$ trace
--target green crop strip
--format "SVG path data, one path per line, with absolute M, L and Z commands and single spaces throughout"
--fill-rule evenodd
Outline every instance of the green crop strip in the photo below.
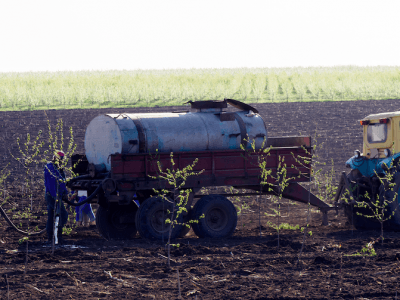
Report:
M 340 67 L 292 68 L 226 69 L 199 69 L 112 71 L 51 72 L 23 73 L 0 73 L 0 110 L 22 110 L 115 107 L 163 106 L 181 105 L 190 100 L 201 100 L 231 98 L 250 103 L 292 102 L 307 101 L 326 101 L 400 99 L 400 67 L 366 67 L 342 66 Z

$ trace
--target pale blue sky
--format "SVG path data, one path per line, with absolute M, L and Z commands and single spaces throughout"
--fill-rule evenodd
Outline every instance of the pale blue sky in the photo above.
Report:
M 176 1 L 156 0 L 124 1 L 80 0 L 76 1 L 36 0 L 32 1 L 0 0 L 0 72 L 49 71 L 79 70 L 201 68 L 272 67 L 355 65 L 400 65 L 400 27 L 399 23 L 400 1 L 344 1 L 340 0 L 296 1 L 283 0 L 269 1 L 192 1 L 188 0 Z

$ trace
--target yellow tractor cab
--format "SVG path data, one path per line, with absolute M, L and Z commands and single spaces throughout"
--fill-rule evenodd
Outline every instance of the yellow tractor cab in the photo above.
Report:
M 400 111 L 392 112 L 377 114 L 372 114 L 359 121 L 363 128 L 363 150 L 362 154 L 359 150 L 355 150 L 355 155 L 346 162 L 346 166 L 354 170 L 355 169 L 359 170 L 363 176 L 371 177 L 380 174 L 385 174 L 385 170 L 387 166 L 389 167 L 396 163 L 397 165 L 400 155 Z
M 377 158 L 385 158 L 391 156 L 392 154 L 400 152 L 400 110 L 395 112 L 391 112 L 378 114 L 372 114 L 359 121 L 362 126 L 363 124 L 363 156 L 364 156 L 370 159 Z

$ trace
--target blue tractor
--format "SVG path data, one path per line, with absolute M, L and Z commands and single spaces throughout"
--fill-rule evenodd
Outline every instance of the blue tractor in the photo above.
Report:
M 347 160 L 346 166 L 352 170 L 347 174 L 344 172 L 340 180 L 338 191 L 336 198 L 339 207 L 342 206 L 349 221 L 356 229 L 380 229 L 382 223 L 385 229 L 394 230 L 400 230 L 399 187 L 400 187 L 400 111 L 370 115 L 359 121 L 363 128 L 363 152 L 356 150 L 353 157 Z

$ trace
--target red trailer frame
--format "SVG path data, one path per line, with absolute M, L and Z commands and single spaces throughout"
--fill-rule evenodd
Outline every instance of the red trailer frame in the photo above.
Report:
M 223 150 L 178 152 L 172 153 L 176 169 L 181 169 L 191 164 L 197 159 L 199 160 L 192 171 L 197 172 L 204 171 L 200 174 L 188 177 L 183 188 L 193 190 L 194 199 L 205 195 L 195 195 L 202 187 L 231 186 L 236 188 L 250 190 L 250 192 L 235 194 L 234 196 L 264 194 L 279 194 L 277 176 L 280 159 L 286 164 L 287 178 L 290 178 L 289 183 L 282 193 L 282 197 L 296 201 L 306 203 L 319 208 L 323 215 L 323 225 L 328 225 L 327 214 L 328 210 L 334 209 L 314 195 L 298 183 L 311 181 L 311 162 L 312 156 L 311 137 L 282 137 L 278 138 L 269 138 L 266 146 L 267 152 L 261 151 L 256 152 L 240 150 Z M 91 190 L 102 184 L 104 194 L 98 198 L 100 205 L 111 203 L 119 205 L 128 205 L 132 200 L 134 195 L 142 195 L 139 199 L 141 205 L 149 197 L 154 196 L 154 190 L 173 189 L 167 181 L 158 177 L 158 161 L 164 170 L 172 167 L 170 153 L 141 153 L 139 154 L 116 154 L 110 155 L 111 165 L 110 177 L 105 180 L 99 180 L 94 173 L 92 178 L 87 178 L 73 182 L 70 187 L 76 190 L 82 189 Z M 272 171 L 267 180 L 267 184 L 261 184 L 261 170 L 258 164 L 259 159 L 266 161 L 266 169 Z M 233 196 L 233 194 L 220 194 L 226 197 Z
M 279 157 L 284 158 L 284 162 L 287 166 L 287 174 L 288 178 L 292 178 L 290 182 L 305 182 L 310 180 L 310 168 L 299 160 L 310 159 L 309 149 L 299 147 L 289 147 L 285 148 L 271 148 L 266 155 L 261 152 L 255 153 L 251 153 L 241 150 L 222 150 L 212 151 L 178 152 L 173 153 L 173 157 L 175 164 L 174 169 L 180 169 L 191 164 L 197 159 L 199 159 L 193 170 L 195 172 L 203 171 L 200 175 L 189 177 L 184 188 L 191 188 L 213 186 L 248 186 L 259 187 L 261 170 L 257 163 L 259 158 L 266 160 L 266 168 L 272 171 L 271 176 L 268 176 L 268 183 L 272 184 L 276 184 L 274 178 L 278 169 Z M 158 153 L 157 155 L 147 154 L 139 154 L 123 155 L 119 154 L 111 155 L 111 178 L 119 183 L 117 188 L 119 191 L 128 190 L 140 190 L 152 188 L 158 189 L 165 188 L 169 188 L 168 184 L 164 181 L 159 179 L 154 179 L 158 174 L 157 161 L 161 164 L 163 171 L 172 167 L 170 153 Z
M 232 186 L 251 190 L 265 194 L 278 194 L 276 176 L 279 164 L 279 157 L 284 158 L 287 170 L 287 178 L 290 178 L 289 185 L 283 192 L 283 197 L 299 202 L 308 203 L 319 208 L 324 214 L 323 224 L 327 224 L 326 213 L 331 207 L 297 183 L 311 181 L 311 162 L 312 156 L 311 137 L 286 137 L 282 138 L 269 138 L 267 146 L 269 150 L 265 153 L 261 151 L 255 153 L 250 151 L 236 150 L 226 150 L 183 152 L 172 153 L 176 169 L 181 169 L 199 159 L 193 170 L 195 172 L 203 171 L 200 175 L 192 176 L 187 179 L 184 188 L 198 189 L 203 187 L 218 186 Z M 116 189 L 121 192 L 128 191 L 136 191 L 154 189 L 166 189 L 171 188 L 166 181 L 157 178 L 158 172 L 157 161 L 161 164 L 163 170 L 172 167 L 170 153 L 160 153 L 156 154 L 139 154 L 123 155 L 119 154 L 111 155 L 111 178 L 116 184 Z M 271 170 L 271 174 L 267 179 L 268 185 L 261 185 L 261 170 L 257 163 L 260 158 L 266 161 L 266 169 Z M 223 194 L 229 197 L 230 194 Z

